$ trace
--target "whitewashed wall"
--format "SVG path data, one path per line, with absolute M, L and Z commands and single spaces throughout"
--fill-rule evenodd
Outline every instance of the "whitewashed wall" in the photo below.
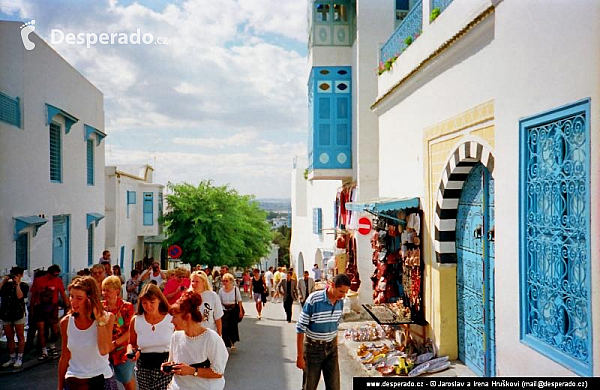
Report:
M 580 1 L 576 7 L 566 1 L 502 1 L 497 3 L 494 14 L 436 59 L 430 68 L 417 73 L 380 106 L 379 180 L 381 196 L 423 196 L 425 192 L 422 133 L 424 129 L 489 100 L 495 101 L 495 129 L 496 253 L 495 267 L 497 375 L 572 376 L 572 372 L 521 343 L 519 339 L 519 231 L 518 227 L 519 119 L 586 98 L 591 98 L 592 192 L 591 230 L 592 234 L 592 277 L 593 340 L 600 340 L 600 310 L 596 304 L 600 298 L 599 209 L 598 204 L 600 163 L 598 159 L 600 142 L 596 115 L 600 110 L 600 33 L 600 3 L 590 0 Z M 485 0 L 455 0 L 449 7 L 394 64 L 394 70 L 380 79 L 380 94 L 384 93 L 416 64 L 456 32 L 461 20 L 465 20 L 493 3 Z M 595 342 L 594 361 L 600 361 L 600 349 Z M 595 363 L 595 376 L 600 374 L 600 365 Z
M 84 123 L 104 132 L 103 94 L 34 33 L 29 36 L 36 46 L 31 52 L 25 50 L 21 41 L 19 22 L 0 22 L 0 91 L 12 97 L 18 96 L 21 100 L 22 129 L 0 122 L 0 246 L 0 268 L 11 267 L 15 262 L 15 244 L 13 240 L 14 224 L 13 217 L 44 214 L 49 221 L 40 228 L 36 237 L 30 236 L 30 269 L 52 265 L 52 216 L 63 214 L 70 215 L 70 270 L 79 270 L 87 265 L 87 242 L 86 213 L 94 212 L 104 214 L 104 159 L 105 141 L 95 148 L 95 186 L 88 186 L 86 180 L 86 143 L 84 139 Z M 49 128 L 46 124 L 46 102 L 66 111 L 79 119 L 67 135 L 63 127 L 61 132 L 63 157 L 62 165 L 63 183 L 51 183 L 49 175 Z M 100 257 L 105 235 L 105 222 L 101 221 L 95 230 L 94 257 Z M 55 116 L 54 120 L 64 125 L 61 116 Z

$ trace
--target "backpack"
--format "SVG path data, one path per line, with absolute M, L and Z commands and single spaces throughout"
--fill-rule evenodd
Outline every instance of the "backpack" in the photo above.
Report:
M 0 316 L 4 321 L 15 321 L 20 319 L 25 316 L 25 307 L 23 299 L 18 299 L 16 295 L 16 286 L 13 281 L 13 283 L 6 283 L 2 288 L 2 300 Z M 25 295 L 27 293 L 24 291 Z

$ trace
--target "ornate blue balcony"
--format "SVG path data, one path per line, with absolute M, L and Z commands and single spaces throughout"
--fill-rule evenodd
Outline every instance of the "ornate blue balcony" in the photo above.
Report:
M 431 9 L 439 8 L 440 12 L 443 12 L 444 10 L 453 0 L 432 0 Z
M 410 45 L 419 35 L 422 29 L 423 17 L 422 4 L 421 0 L 419 0 L 413 7 L 401 23 L 381 49 L 380 58 L 381 64 L 400 55 L 404 49 Z

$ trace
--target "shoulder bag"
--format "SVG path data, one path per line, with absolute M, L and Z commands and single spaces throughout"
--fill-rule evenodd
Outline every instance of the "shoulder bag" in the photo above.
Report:
M 237 323 L 242 322 L 242 320 L 245 314 L 245 311 L 242 303 L 237 300 L 238 294 L 239 292 L 240 296 L 240 301 L 242 300 L 241 297 L 241 293 L 238 287 L 235 287 L 235 294 L 236 306 L 237 304 L 239 308 L 239 312 L 237 320 L 239 322 Z

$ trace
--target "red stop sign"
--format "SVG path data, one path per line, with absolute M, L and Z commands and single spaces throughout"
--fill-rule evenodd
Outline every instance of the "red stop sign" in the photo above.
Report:
M 362 235 L 366 235 L 370 233 L 372 226 L 370 220 L 366 217 L 361 217 L 358 221 L 358 232 Z

